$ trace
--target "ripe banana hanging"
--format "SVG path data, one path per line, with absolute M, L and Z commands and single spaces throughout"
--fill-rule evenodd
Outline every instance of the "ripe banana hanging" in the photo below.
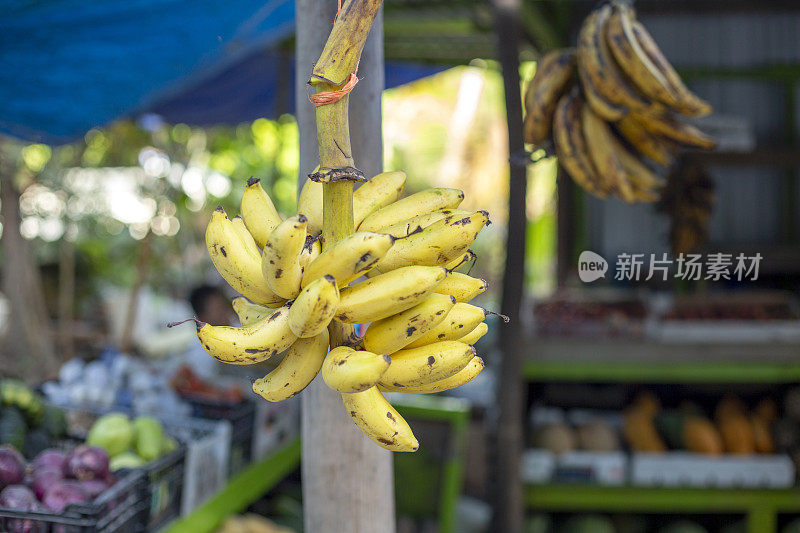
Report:
M 339 301 L 339 291 L 335 279 L 331 276 L 327 275 L 317 279 L 304 288 L 291 305 L 289 313 L 289 325 L 294 334 L 302 338 L 313 337 L 325 330 L 335 314 Z
M 524 101 L 525 105 L 524 136 L 525 142 L 540 145 L 551 137 L 553 116 L 559 99 L 571 87 L 576 75 L 576 51 L 573 47 L 549 52 L 538 61 L 535 74 L 526 91 Z
M 375 211 L 396 201 L 402 193 L 406 182 L 406 176 L 404 172 L 395 171 L 378 174 L 359 187 L 353 194 L 353 211 L 354 227 L 358 227 L 365 218 Z
M 270 288 L 278 295 L 287 299 L 295 297 L 300 289 L 303 271 L 299 261 L 306 239 L 307 218 L 301 213 L 286 220 L 277 226 L 269 236 L 263 247 L 262 258 L 262 273 Z
M 330 275 L 334 277 L 341 288 L 345 286 L 374 267 L 378 262 L 391 248 L 395 240 L 391 235 L 369 232 L 357 232 L 346 237 L 324 251 L 305 268 L 302 279 L 302 286 L 306 286 L 313 281 L 325 275 Z
M 589 106 L 583 106 L 581 113 L 581 122 L 589 156 L 597 171 L 597 175 L 607 183 L 607 187 L 611 188 L 621 199 L 632 203 L 635 199 L 626 173 L 614 149 L 612 142 L 612 133 L 607 123 L 597 116 Z
M 678 96 L 665 77 L 652 62 L 639 43 L 633 28 L 634 16 L 633 9 L 622 1 L 615 1 L 606 28 L 606 41 L 617 63 L 640 92 L 649 98 L 674 108 L 679 105 Z
M 596 170 L 588 154 L 588 150 L 580 121 L 581 117 L 581 109 L 586 105 L 580 95 L 573 93 L 564 96 L 559 102 L 556 111 L 554 121 L 554 140 L 559 164 L 576 183 L 589 193 L 604 199 L 610 191 L 606 187 L 605 183 L 601 182 Z
M 399 392 L 421 394 L 437 393 L 447 391 L 465 384 L 475 378 L 483 369 L 485 365 L 482 359 L 475 355 L 466 366 L 454 374 L 448 377 L 429 384 L 414 386 L 397 386 L 380 384 L 379 389 L 386 392 Z
M 260 185 L 260 179 L 250 178 L 247 182 L 247 186 L 242 197 L 241 206 L 241 215 L 249 231 L 261 249 L 272 231 L 282 220 L 269 196 Z
M 238 235 L 249 252 L 255 257 L 260 259 L 261 253 L 258 245 L 248 230 L 243 220 L 240 216 L 236 216 L 231 219 L 232 224 Z
M 378 230 L 381 233 L 389 234 L 397 238 L 402 238 L 414 233 L 420 232 L 434 223 L 447 218 L 451 220 L 455 217 L 463 217 L 472 213 L 468 211 L 455 209 L 442 209 L 410 218 Z
M 467 344 L 474 345 L 480 339 L 488 332 L 488 325 L 484 322 L 482 322 L 466 335 L 457 339 L 460 342 Z
M 255 304 L 243 297 L 237 297 L 232 302 L 232 306 L 239 319 L 242 326 L 246 326 L 265 318 L 275 312 L 275 308 L 270 308 Z
M 219 326 L 198 322 L 197 336 L 206 352 L 219 361 L 231 364 L 251 364 L 261 362 L 287 349 L 297 338 L 292 332 L 289 326 L 289 306 L 283 306 L 265 318 L 243 327 Z
M 672 115 L 665 113 L 665 114 L 650 116 L 636 116 L 644 128 L 654 134 L 662 136 L 666 138 L 684 145 L 696 147 L 704 149 L 711 149 L 716 146 L 716 142 L 710 137 L 695 127 L 691 125 L 678 120 Z
M 427 266 L 442 265 L 460 256 L 474 242 L 482 228 L 489 222 L 488 213 L 484 210 L 469 215 L 450 219 L 446 218 L 432 224 L 423 230 L 396 241 L 392 247 L 378 263 L 375 267 L 376 271 L 384 273 L 404 266 L 419 265 Z
M 335 318 L 342 322 L 354 324 L 379 320 L 408 309 L 425 299 L 444 278 L 447 272 L 443 267 L 421 266 L 407 266 L 377 276 L 341 290 L 339 306 Z
M 353 393 L 362 392 L 375 386 L 390 366 L 391 362 L 391 356 L 384 354 L 378 354 L 368 351 L 358 350 L 345 346 L 340 346 L 331 350 L 325 359 L 321 370 L 323 379 L 330 388 L 343 393 Z
M 636 21 L 632 24 L 634 34 L 640 46 L 653 64 L 670 85 L 672 89 L 678 96 L 679 104 L 673 108 L 680 113 L 689 116 L 703 116 L 711 113 L 713 107 L 687 88 L 676 71 L 665 57 L 649 33 L 640 22 Z
M 359 428 L 372 440 L 388 450 L 402 452 L 415 452 L 419 446 L 418 442 L 407 423 L 382 395 L 376 386 L 365 391 L 356 393 L 343 393 L 342 398 L 345 409 Z
M 445 341 L 424 346 L 419 348 L 405 349 L 395 352 L 391 357 L 392 361 L 380 380 L 381 384 L 394 387 L 426 385 L 451 376 L 465 367 L 476 353 L 474 347 L 455 341 Z
M 444 265 L 443 265 L 448 271 L 452 271 L 464 268 L 470 265 L 477 257 L 475 253 L 471 250 L 467 250 L 465 253 L 460 255 Z
M 584 85 L 589 84 L 600 98 L 623 110 L 622 114 L 615 119 L 619 118 L 631 110 L 648 112 L 659 107 L 641 96 L 628 82 L 614 60 L 605 38 L 605 28 L 611 13 L 611 8 L 608 4 L 590 13 L 584 22 L 580 30 L 578 41 L 578 54 L 579 74 Z M 602 109 L 597 111 L 604 119 L 615 120 L 606 116 L 606 110 Z M 590 105 L 595 103 L 590 99 Z
M 233 289 L 254 302 L 265 305 L 272 305 L 281 304 L 284 300 L 270 289 L 263 277 L 261 270 L 260 260 L 254 257 L 242 240 L 232 222 L 227 217 L 223 208 L 219 207 L 213 212 L 205 234 L 206 245 L 212 261 L 219 273 Z
M 482 279 L 474 278 L 466 274 L 451 271 L 437 287 L 435 292 L 442 294 L 452 295 L 458 302 L 468 302 L 480 294 L 486 291 L 488 287 L 487 282 Z
M 456 340 L 476 328 L 486 317 L 486 311 L 482 308 L 466 303 L 457 303 L 450 311 L 443 321 L 416 340 L 408 344 L 406 348 L 412 348 L 423 347 L 429 344 L 444 341 Z
M 633 194 L 637 201 L 651 202 L 659 199 L 659 191 L 664 185 L 664 181 L 659 178 L 656 174 L 635 155 L 628 150 L 622 143 L 613 136 L 611 136 L 611 143 L 614 151 L 618 157 L 628 178 Z
M 298 200 L 298 212 L 306 216 L 307 220 L 307 233 L 313 236 L 317 236 L 321 234 L 323 225 L 323 184 L 309 179 L 307 179 L 301 190 Z
M 391 354 L 409 344 L 420 337 L 443 321 L 457 301 L 453 296 L 442 294 L 431 294 L 422 302 L 411 308 L 383 319 L 371 323 L 363 337 L 363 344 L 365 349 L 375 353 Z
M 661 165 L 668 166 L 672 163 L 673 157 L 672 152 L 674 147 L 671 142 L 658 136 L 653 134 L 643 127 L 640 121 L 632 115 L 628 115 L 615 124 L 618 132 L 641 154 L 655 162 Z
M 253 383 L 253 390 L 269 402 L 278 402 L 293 397 L 302 391 L 318 374 L 328 351 L 329 337 L 327 330 L 323 329 L 319 334 L 313 337 L 298 339 L 291 345 L 283 359 L 273 371 Z
M 381 208 L 367 216 L 358 227 L 359 231 L 378 231 L 383 228 L 424 213 L 428 213 L 442 209 L 454 209 L 460 204 L 464 197 L 464 193 L 458 189 L 438 188 L 430 188 L 411 195 Z

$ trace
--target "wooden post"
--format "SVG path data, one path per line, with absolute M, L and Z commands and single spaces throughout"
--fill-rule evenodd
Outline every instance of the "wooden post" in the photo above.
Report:
M 524 517 L 523 493 L 520 472 L 523 433 L 524 401 L 522 377 L 521 306 L 524 288 L 526 215 L 526 167 L 517 156 L 524 151 L 518 51 L 520 0 L 493 0 L 496 29 L 498 37 L 498 54 L 503 73 L 510 159 L 509 186 L 509 211 L 506 244 L 506 261 L 503 279 L 501 312 L 513 319 L 499 337 L 502 356 L 497 387 L 498 415 L 494 453 L 496 464 L 496 481 L 493 531 L 508 533 L 522 533 Z
M 372 442 L 358 429 L 345 411 L 340 395 L 328 388 L 319 376 L 302 394 L 302 421 L 303 443 L 302 470 L 305 529 L 308 533 L 331 532 L 393 532 L 395 528 L 393 474 L 391 453 Z M 300 134 L 300 180 L 304 179 L 320 161 L 314 107 L 308 102 L 306 82 L 315 62 L 320 56 L 336 12 L 336 1 L 297 0 L 296 56 L 297 80 L 296 91 L 297 111 Z M 352 93 L 352 105 L 358 109 L 358 120 L 354 122 L 352 130 L 352 150 L 359 167 L 368 177 L 381 170 L 382 160 L 380 96 L 383 88 L 382 20 L 379 13 L 361 58 L 359 73 L 362 80 Z M 341 182 L 333 195 L 326 191 L 325 239 L 336 239 L 352 230 L 352 198 L 348 197 L 352 182 Z M 357 0 L 344 3 L 343 10 L 356 3 L 369 3 Z

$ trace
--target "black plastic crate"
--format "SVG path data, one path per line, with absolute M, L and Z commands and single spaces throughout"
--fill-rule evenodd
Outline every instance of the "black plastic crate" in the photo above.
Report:
M 147 490 L 146 478 L 143 472 L 134 470 L 124 473 L 113 486 L 98 496 L 93 502 L 84 504 L 70 504 L 60 515 L 49 512 L 20 511 L 0 507 L 0 531 L 15 533 L 137 533 L 150 530 L 146 528 L 149 510 L 146 498 Z
M 252 444 L 255 425 L 255 401 L 248 399 L 235 403 L 186 397 L 186 401 L 191 404 L 194 417 L 215 420 L 227 420 L 231 425 L 230 459 L 229 468 L 229 475 L 234 475 L 252 461 Z
M 142 469 L 145 474 L 147 508 L 150 515 L 147 521 L 147 531 L 155 531 L 180 516 L 181 510 L 186 454 L 186 446 L 181 442 L 178 448 L 166 455 L 147 463 Z

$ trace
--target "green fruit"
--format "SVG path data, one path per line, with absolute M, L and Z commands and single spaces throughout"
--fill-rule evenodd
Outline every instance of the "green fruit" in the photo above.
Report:
M 26 435 L 28 428 L 23 415 L 16 407 L 5 407 L 0 414 L 0 444 L 7 444 L 12 446 L 19 451 L 23 450 Z
M 166 439 L 163 429 L 159 421 L 151 417 L 146 417 L 142 416 L 135 419 L 133 425 L 135 436 L 135 450 L 141 458 L 147 461 L 151 461 L 161 456 L 164 443 Z
M 97 446 L 105 449 L 112 458 L 131 449 L 134 442 L 134 428 L 129 419 L 124 414 L 116 413 L 113 413 L 100 417 L 93 425 L 86 439 L 86 443 L 92 446 Z
M 134 469 L 143 467 L 147 461 L 132 452 L 124 452 L 110 459 L 109 467 L 112 472 L 121 469 Z
M 61 439 L 67 434 L 67 421 L 64 411 L 58 407 L 51 405 L 45 404 L 43 408 L 42 418 L 38 428 L 43 430 L 53 439 Z
M 0 380 L 0 401 L 3 405 L 16 407 L 22 411 L 27 421 L 32 425 L 38 425 L 42 415 L 43 407 L 43 402 L 33 391 L 20 381 L 11 379 Z

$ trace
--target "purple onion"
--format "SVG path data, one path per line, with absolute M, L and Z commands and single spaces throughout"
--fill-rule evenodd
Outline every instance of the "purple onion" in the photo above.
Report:
M 37 470 L 41 468 L 48 468 L 48 467 L 60 469 L 64 468 L 66 460 L 66 453 L 57 449 L 48 449 L 39 453 L 32 462 L 33 469 Z
M 48 488 L 63 479 L 63 470 L 51 467 L 44 467 L 34 471 L 32 481 L 29 486 L 30 486 L 38 499 L 41 500 Z
M 0 446 L 0 488 L 21 483 L 22 483 L 25 477 L 25 461 L 21 454 L 14 449 L 8 446 Z
M 82 481 L 92 479 L 105 479 L 109 474 L 109 457 L 106 451 L 102 448 L 84 445 L 80 445 L 67 454 L 64 469 L 65 477 L 77 479 Z
M 0 507 L 5 507 L 21 511 L 38 511 L 42 510 L 33 492 L 27 487 L 23 485 L 9 485 L 0 492 Z M 34 520 L 28 519 L 17 518 L 6 520 L 7 531 L 11 533 L 37 533 L 43 530 L 39 522 Z
M 69 504 L 88 502 L 88 497 L 80 483 L 76 481 L 62 480 L 53 485 L 46 490 L 42 502 L 50 510 L 59 513 Z
M 93 479 L 89 480 L 81 481 L 80 484 L 82 488 L 87 495 L 90 500 L 92 500 L 98 496 L 110 486 L 109 482 L 104 479 Z

